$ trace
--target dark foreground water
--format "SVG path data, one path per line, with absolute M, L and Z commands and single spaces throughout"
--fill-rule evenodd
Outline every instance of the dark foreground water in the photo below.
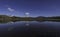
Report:
M 60 37 L 60 22 L 46 22 L 48 21 L 44 22 L 31 21 L 29 22 L 21 21 L 19 22 L 15 22 L 3 23 L 0 24 L 0 37 Z

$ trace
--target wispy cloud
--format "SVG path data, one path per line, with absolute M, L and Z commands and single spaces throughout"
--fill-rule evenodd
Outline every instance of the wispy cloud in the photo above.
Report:
M 13 8 L 8 7 L 8 10 L 11 12 L 15 11 L 15 9 L 11 9 Z

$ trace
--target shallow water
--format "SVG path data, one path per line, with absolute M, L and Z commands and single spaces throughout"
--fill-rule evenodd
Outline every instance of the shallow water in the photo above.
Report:
M 20 37 L 26 37 L 24 36 L 29 37 L 39 37 L 37 36 L 44 37 L 60 37 L 60 22 L 47 22 L 49 21 L 43 22 L 31 21 L 26 21 L 28 22 L 24 21 L 20 21 L 18 22 L 14 22 L 4 23 L 0 24 L 0 36 L 4 37 L 2 36 L 14 37 L 15 36 L 16 37 L 20 36 L 18 37 L 22 36 Z

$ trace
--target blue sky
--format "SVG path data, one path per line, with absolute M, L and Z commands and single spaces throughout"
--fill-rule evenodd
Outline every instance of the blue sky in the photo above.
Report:
M 24 14 L 27 12 L 29 12 L 31 17 L 32 15 L 33 17 L 36 16 L 60 16 L 60 0 L 0 0 L 0 14 L 3 15 L 10 15 L 8 16 L 13 15 L 22 17 L 20 16 L 26 16 Z

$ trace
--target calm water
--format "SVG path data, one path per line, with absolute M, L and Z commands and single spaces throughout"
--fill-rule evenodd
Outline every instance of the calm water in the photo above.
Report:
M 20 36 L 18 37 L 22 36 L 20 37 L 26 37 L 24 36 L 29 37 L 39 37 L 37 36 L 46 37 L 60 37 L 60 22 L 49 22 L 45 21 L 47 22 L 43 22 L 31 21 L 28 22 L 24 21 L 21 21 L 17 22 L 12 22 L 4 23 L 0 23 L 0 36 L 3 37 L 3 36 L 6 37 L 4 36 L 13 37 L 15 36 L 16 37 Z

